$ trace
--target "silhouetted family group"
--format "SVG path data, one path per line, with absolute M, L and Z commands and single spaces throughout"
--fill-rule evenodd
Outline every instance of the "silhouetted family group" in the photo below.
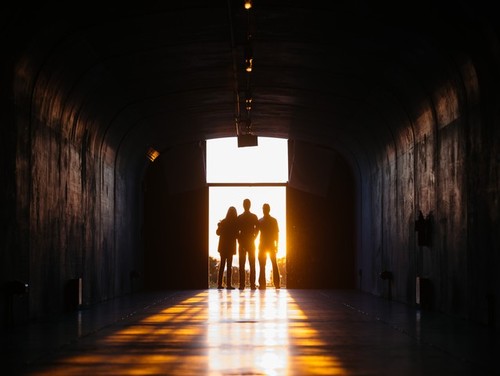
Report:
M 266 203 L 262 207 L 263 215 L 260 219 L 250 211 L 251 201 L 244 198 L 243 205 L 244 212 L 238 215 L 235 206 L 229 207 L 225 218 L 219 222 L 216 232 L 219 237 L 218 251 L 220 255 L 220 262 L 218 274 L 218 290 L 223 288 L 223 277 L 225 266 L 227 265 L 226 289 L 234 289 L 232 282 L 232 261 L 238 244 L 239 266 L 239 290 L 245 289 L 246 275 L 245 268 L 247 255 L 250 269 L 250 288 L 253 290 L 257 289 L 256 281 L 255 238 L 260 234 L 260 239 L 258 248 L 259 272 L 259 289 L 266 289 L 266 279 L 265 272 L 267 256 L 269 254 L 272 264 L 274 286 L 278 289 L 280 288 L 280 275 L 277 264 L 276 255 L 278 248 L 278 237 L 279 231 L 277 219 L 270 215 L 270 205 Z

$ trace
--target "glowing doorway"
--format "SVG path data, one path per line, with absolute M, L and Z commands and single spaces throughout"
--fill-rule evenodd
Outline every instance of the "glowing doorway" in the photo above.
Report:
M 217 287 L 217 276 L 220 258 L 217 250 L 218 238 L 216 234 L 217 224 L 225 216 L 229 206 L 235 206 L 239 214 L 243 212 L 242 201 L 248 197 L 252 203 L 250 210 L 260 218 L 263 214 L 262 205 L 267 202 L 271 208 L 271 215 L 277 219 L 280 231 L 278 251 L 277 257 L 281 278 L 281 286 L 286 288 L 286 185 L 288 177 L 288 159 L 287 140 L 274 138 L 259 138 L 259 146 L 255 147 L 237 148 L 237 138 L 225 138 L 207 141 L 207 180 L 209 187 L 209 288 Z M 234 255 L 232 273 L 233 287 L 238 279 L 238 255 Z M 268 260 L 266 267 L 267 284 L 272 286 L 272 271 L 271 264 Z M 257 276 L 259 273 L 259 264 L 256 260 Z M 248 261 L 245 268 L 248 269 Z

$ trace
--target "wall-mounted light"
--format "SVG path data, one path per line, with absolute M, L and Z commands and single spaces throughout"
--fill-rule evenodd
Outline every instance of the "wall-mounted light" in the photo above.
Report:
M 244 7 L 247 11 L 248 10 L 252 8 L 252 1 L 250 0 L 245 0 L 244 3 Z
M 156 161 L 154 160 L 161 154 L 158 151 L 151 147 L 150 146 L 146 154 L 147 158 L 152 162 Z

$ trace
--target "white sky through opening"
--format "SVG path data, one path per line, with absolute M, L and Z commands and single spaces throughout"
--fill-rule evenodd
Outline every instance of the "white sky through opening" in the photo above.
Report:
M 278 184 L 286 183 L 288 179 L 288 160 L 287 139 L 258 137 L 258 146 L 238 148 L 236 137 L 207 140 L 207 183 L 227 184 L 242 183 L 271 183 Z M 216 231 L 218 221 L 224 218 L 229 206 L 235 206 L 239 215 L 243 212 L 242 202 L 245 198 L 249 198 L 252 204 L 250 210 L 260 218 L 262 214 L 262 207 L 263 203 L 269 203 L 271 210 L 270 214 L 278 220 L 280 235 L 278 251 L 278 257 L 285 257 L 286 253 L 286 186 L 279 186 L 213 186 L 209 188 L 209 256 L 219 259 L 219 255 L 217 251 L 218 237 Z M 237 260 L 233 261 L 233 265 L 237 266 Z
M 238 148 L 235 136 L 230 138 L 224 138 L 207 140 L 207 183 L 286 183 L 288 180 L 288 162 L 287 139 L 258 137 L 258 146 L 254 147 L 246 147 Z

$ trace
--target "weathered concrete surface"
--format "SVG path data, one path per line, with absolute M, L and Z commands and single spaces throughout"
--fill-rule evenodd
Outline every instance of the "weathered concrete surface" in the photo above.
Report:
M 461 66 L 463 82 L 454 79 L 435 89 L 435 99 L 424 112 L 432 116 L 420 116 L 412 120 L 415 137 L 410 146 L 403 146 L 396 157 L 391 154 L 381 154 L 371 171 L 366 189 L 370 199 L 364 202 L 362 231 L 366 234 L 363 247 L 371 248 L 369 259 L 363 259 L 360 266 L 371 279 L 367 286 L 364 279 L 361 288 L 379 295 L 388 295 L 387 284 L 376 274 L 386 269 L 393 273 L 392 298 L 412 304 L 416 303 L 416 277 L 423 277 L 430 282 L 431 290 L 426 290 L 432 309 L 493 324 L 499 320 L 498 303 L 498 274 L 494 270 L 498 265 L 498 200 L 492 196 L 498 195 L 498 127 L 485 127 L 472 106 L 475 100 L 474 93 L 479 83 L 469 79 L 475 77 L 471 64 Z M 430 218 L 432 232 L 431 245 L 418 246 L 414 225 L 419 211 Z
M 446 2 L 433 2 L 431 9 L 416 3 L 393 9 L 361 3 L 325 4 L 321 10 L 304 3 L 285 9 L 270 1 L 261 5 L 258 53 L 263 64 L 255 71 L 255 129 L 259 135 L 285 138 L 341 153 L 354 180 L 355 241 L 349 247 L 355 263 L 349 275 L 356 275 L 359 289 L 415 305 L 417 276 L 428 281 L 427 300 L 430 308 L 497 326 L 500 321 L 500 241 L 499 228 L 500 156 L 499 28 L 487 8 L 468 1 L 451 6 Z M 81 6 L 79 12 L 39 4 L 32 8 L 14 5 L 5 10 L 4 57 L 0 66 L 0 120 L 2 184 L 0 188 L 2 210 L 0 282 L 29 281 L 29 296 L 17 296 L 14 309 L 4 297 L 0 311 L 5 323 L 13 309 L 20 320 L 64 311 L 67 282 L 82 277 L 84 304 L 113 298 L 141 287 L 144 267 L 144 223 L 143 182 L 147 170 L 146 149 L 152 145 L 162 150 L 192 146 L 208 138 L 234 136 L 234 77 L 243 72 L 231 70 L 226 2 L 211 6 L 195 1 L 178 6 L 166 1 L 156 9 Z M 337 203 L 319 196 L 323 186 L 307 187 L 296 195 L 320 207 L 321 217 Z M 419 247 L 414 225 L 420 211 L 431 220 L 432 235 L 430 244 Z M 188 188 L 192 170 L 180 168 L 169 178 Z M 182 197 L 193 209 L 203 202 L 204 188 Z M 332 263 L 330 246 L 318 243 L 315 250 L 321 259 Z M 393 280 L 381 279 L 383 271 L 392 272 Z M 243 19 L 241 11 L 235 11 L 235 22 Z M 242 26 L 237 24 L 237 39 L 241 40 Z M 166 208 L 177 199 L 172 193 Z M 335 231 L 337 222 L 325 221 Z M 178 163 L 173 155 L 167 163 Z

